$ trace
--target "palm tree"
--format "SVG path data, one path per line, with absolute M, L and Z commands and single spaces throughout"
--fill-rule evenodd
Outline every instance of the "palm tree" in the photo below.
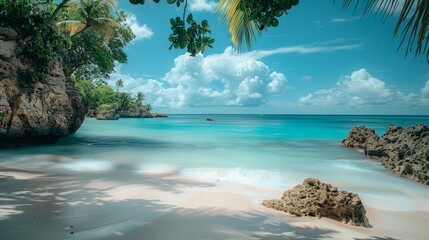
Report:
M 373 13 L 378 14 L 382 14 L 385 18 L 392 15 L 400 8 L 400 14 L 395 28 L 393 32 L 393 36 L 401 35 L 402 39 L 401 46 L 406 43 L 406 53 L 413 52 L 417 55 L 425 55 L 429 61 L 429 33 L 428 29 L 429 23 L 429 0 L 397 0 L 361 1 L 343 0 L 343 8 L 347 10 L 354 1 L 356 10 L 358 6 L 363 5 L 364 15 Z M 243 2 L 252 3 L 260 0 L 219 0 L 216 10 L 224 19 L 224 23 L 229 26 L 229 31 L 231 35 L 231 39 L 239 52 L 245 42 L 249 49 L 252 42 L 256 37 L 256 33 L 260 33 L 258 19 L 251 19 L 250 14 L 256 10 L 249 6 L 257 6 L 257 4 L 239 4 Z M 274 1 L 279 2 L 276 0 L 263 0 L 266 1 Z
M 124 87 L 124 83 L 122 79 L 118 79 L 120 80 L 117 80 L 116 84 L 115 84 L 117 88 L 118 93 L 120 89 L 120 88 Z
M 114 13 L 118 4 L 116 0 L 71 0 L 67 8 L 68 12 L 72 19 L 70 20 L 61 21 L 56 24 L 59 30 L 68 32 L 71 37 L 75 37 L 87 30 L 93 28 L 107 38 L 113 36 L 114 32 L 118 25 L 114 18 Z
M 146 104 L 145 107 L 146 111 L 149 112 L 152 110 L 152 105 L 150 104 Z
M 137 107 L 141 107 L 142 105 L 142 101 L 145 100 L 145 96 L 144 93 L 140 92 L 137 92 L 136 99 L 136 101 L 135 99 L 137 105 L 139 106 Z

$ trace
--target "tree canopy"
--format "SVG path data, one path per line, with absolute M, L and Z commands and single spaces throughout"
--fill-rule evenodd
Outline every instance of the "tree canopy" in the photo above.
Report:
M 24 55 L 38 64 L 31 69 L 32 80 L 42 81 L 46 69 L 53 60 L 58 61 L 62 63 L 67 76 L 84 76 L 89 79 L 106 79 L 113 70 L 115 62 L 126 63 L 127 56 L 123 49 L 135 36 L 126 22 L 126 14 L 116 8 L 117 4 L 116 0 L 63 0 L 59 2 L 52 0 L 20 0 L 10 1 L 0 0 L 0 22 L 2 27 L 9 27 L 18 32 L 18 36 L 0 36 L 3 41 L 20 40 Z

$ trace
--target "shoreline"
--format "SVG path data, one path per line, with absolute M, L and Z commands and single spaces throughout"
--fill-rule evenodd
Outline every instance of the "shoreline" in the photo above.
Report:
M 260 204 L 264 199 L 279 198 L 283 192 L 275 189 L 229 182 L 211 182 L 180 175 L 174 172 L 155 172 L 139 174 L 118 171 L 80 172 L 68 172 L 64 170 L 44 169 L 30 167 L 12 168 L 7 165 L 0 167 L 1 185 L 3 192 L 0 198 L 0 222 L 5 226 L 0 231 L 0 237 L 9 239 L 13 236 L 29 237 L 39 234 L 46 239 L 57 237 L 63 239 L 72 236 L 70 226 L 73 226 L 73 237 L 81 239 L 140 239 L 142 235 L 152 239 L 219 239 L 232 238 L 236 239 L 289 238 L 376 239 L 376 237 L 390 239 L 423 239 L 428 235 L 424 225 L 429 221 L 429 211 L 394 211 L 381 209 L 382 203 L 378 206 L 367 204 L 362 196 L 372 228 L 355 227 L 326 218 L 298 217 L 264 207 Z M 402 228 L 404 219 L 413 224 L 415 232 Z M 21 228 L 13 228 L 19 222 Z

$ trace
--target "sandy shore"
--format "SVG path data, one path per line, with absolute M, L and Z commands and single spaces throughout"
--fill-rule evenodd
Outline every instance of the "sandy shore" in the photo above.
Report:
M 283 191 L 228 182 L 207 182 L 178 175 L 174 172 L 134 174 L 126 171 L 102 172 L 73 172 L 61 170 L 41 169 L 3 165 L 0 169 L 0 239 L 180 239 L 328 239 L 427 239 L 428 233 L 429 211 L 388 211 L 374 205 L 366 205 L 371 228 L 356 227 L 343 224 L 333 220 L 324 218 L 320 219 L 310 217 L 300 218 L 260 206 L 262 200 L 280 197 Z

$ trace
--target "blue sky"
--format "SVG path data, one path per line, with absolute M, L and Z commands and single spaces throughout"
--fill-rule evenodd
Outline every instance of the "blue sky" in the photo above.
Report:
M 429 65 L 421 58 L 416 58 L 412 55 L 404 58 L 404 49 L 397 50 L 400 40 L 391 36 L 396 22 L 396 16 L 384 22 L 379 17 L 369 16 L 361 17 L 358 10 L 354 16 L 352 11 L 342 11 L 340 0 L 333 4 L 331 0 L 309 1 L 302 1 L 281 19 L 279 27 L 264 30 L 251 49 L 239 55 L 234 51 L 227 29 L 213 12 L 217 1 L 205 0 L 189 0 L 189 10 L 197 20 L 208 19 L 212 31 L 212 35 L 216 40 L 213 49 L 207 49 L 205 53 L 192 58 L 183 50 L 168 50 L 170 29 L 169 18 L 182 15 L 183 9 L 164 3 L 156 4 L 150 1 L 143 5 L 132 5 L 126 0 L 120 0 L 120 8 L 129 13 L 129 23 L 138 37 L 125 48 L 129 58 L 127 64 L 118 65 L 115 73 L 111 75 L 111 84 L 122 78 L 126 84 L 123 90 L 133 93 L 140 91 L 144 92 L 147 98 L 146 102 L 152 103 L 156 112 L 175 113 L 244 113 L 267 114 L 429 114 Z

